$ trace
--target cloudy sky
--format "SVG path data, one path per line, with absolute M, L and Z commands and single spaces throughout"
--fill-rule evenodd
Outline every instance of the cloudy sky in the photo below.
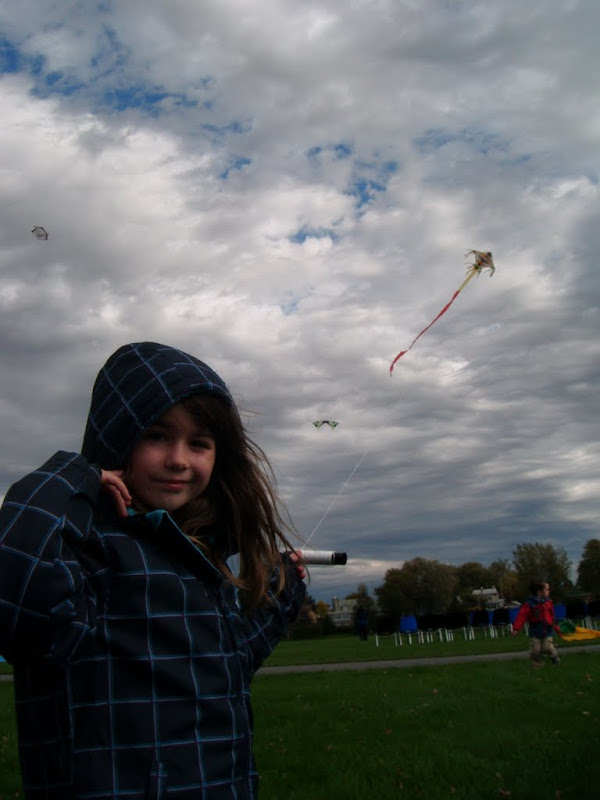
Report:
M 419 555 L 453 564 L 509 558 L 517 543 L 541 541 L 565 547 L 575 566 L 587 539 L 599 536 L 600 459 L 598 405 L 600 363 L 599 192 L 600 93 L 598 89 L 600 6 L 595 0 L 305 0 L 19 0 L 0 0 L 0 372 L 0 493 L 57 449 L 79 450 L 94 375 L 111 352 L 126 342 L 152 340 L 179 346 L 208 362 L 223 376 L 244 410 L 252 436 L 269 453 L 295 527 L 313 547 L 347 551 L 348 567 L 313 568 L 311 592 L 318 600 L 381 583 L 387 568 Z M 492 250 L 497 272 L 473 279 L 449 310 L 388 373 L 390 362 L 444 306 L 465 276 L 465 252 Z M 321 418 L 340 421 L 336 430 L 311 424 Z M 46 242 L 31 236 L 35 224 L 50 232 Z

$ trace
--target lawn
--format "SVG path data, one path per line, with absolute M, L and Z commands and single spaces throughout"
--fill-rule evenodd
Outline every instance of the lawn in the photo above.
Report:
M 420 643 L 414 634 L 410 645 L 405 634 L 400 639 L 392 636 L 378 637 L 378 647 L 374 636 L 370 636 L 367 642 L 361 642 L 356 636 L 346 635 L 338 635 L 309 640 L 282 640 L 264 666 L 275 666 L 387 660 L 475 655 L 503 652 L 526 652 L 528 648 L 528 641 L 524 632 L 515 637 L 508 634 L 500 634 L 491 639 L 484 629 L 474 629 L 474 639 L 466 639 L 461 630 L 455 631 L 453 641 L 440 640 L 439 634 L 431 634 L 433 641 Z M 568 648 L 580 645 L 580 642 L 566 643 L 555 637 L 555 643 L 560 650 L 565 652 Z M 600 647 L 600 639 L 584 643 L 587 645 Z
M 404 798 L 408 800 L 487 800 L 495 797 L 516 800 L 598 800 L 600 796 L 600 696 L 600 651 L 565 655 L 559 669 L 548 666 L 534 673 L 524 660 L 401 669 L 317 673 L 256 677 L 254 684 L 257 759 L 262 781 L 262 800 L 382 800 Z
M 589 652 L 570 652 L 563 646 L 561 667 L 532 671 L 526 660 L 415 667 L 284 675 L 257 675 L 254 682 L 257 763 L 261 774 L 261 800 L 403 800 L 487 800 L 494 797 L 515 800 L 598 800 L 600 796 L 600 649 Z M 354 637 L 281 642 L 268 664 L 319 663 L 422 656 L 471 654 L 474 648 L 485 652 L 527 648 L 524 637 L 443 643 L 441 653 L 436 651 L 440 643 L 396 645 L 392 639 L 361 643 Z M 12 684 L 0 683 L 0 800 L 23 797 L 19 782 Z

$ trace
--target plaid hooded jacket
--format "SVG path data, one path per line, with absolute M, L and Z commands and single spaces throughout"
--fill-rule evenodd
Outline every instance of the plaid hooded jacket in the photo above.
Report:
M 170 798 L 181 800 L 246 800 L 256 797 L 257 778 L 252 755 L 252 715 L 249 690 L 251 678 L 296 616 L 306 590 L 293 568 L 286 566 L 286 589 L 271 606 L 242 616 L 232 586 L 164 512 L 136 515 L 125 520 L 117 518 L 100 495 L 100 468 L 121 469 L 138 435 L 170 406 L 192 393 L 212 392 L 234 405 L 228 389 L 210 367 L 178 350 L 152 343 L 126 345 L 110 358 L 96 381 L 81 455 L 61 452 L 10 488 L 0 512 L 0 653 L 13 664 L 23 780 L 26 800 L 85 798 Z

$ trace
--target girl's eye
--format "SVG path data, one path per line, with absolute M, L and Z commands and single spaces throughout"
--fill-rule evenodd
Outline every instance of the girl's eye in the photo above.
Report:
M 144 438 L 148 441 L 153 442 L 161 442 L 166 439 L 166 435 L 162 431 L 156 430 L 150 430 L 146 433 Z
M 201 439 L 194 439 L 190 441 L 189 445 L 191 449 L 199 450 L 206 449 L 211 449 L 214 447 L 214 443 L 212 439 L 203 438 Z

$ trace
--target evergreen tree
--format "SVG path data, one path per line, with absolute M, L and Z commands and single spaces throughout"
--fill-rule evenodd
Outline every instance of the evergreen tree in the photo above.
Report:
M 579 588 L 588 591 L 596 596 L 600 596 L 600 539 L 590 539 L 585 544 L 582 553 L 582 557 L 579 563 L 577 573 L 577 581 Z

